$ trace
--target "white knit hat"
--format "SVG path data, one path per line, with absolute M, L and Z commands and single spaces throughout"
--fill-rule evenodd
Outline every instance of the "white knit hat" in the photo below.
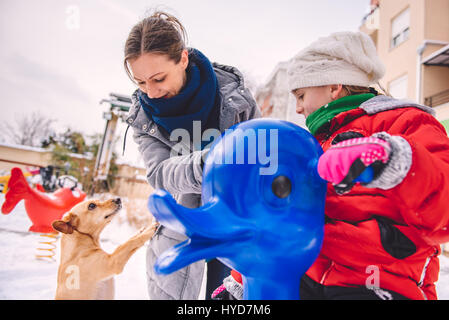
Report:
M 337 84 L 362 86 L 367 87 L 376 82 L 385 74 L 385 68 L 378 56 L 373 42 L 369 36 L 360 32 L 336 32 L 327 37 L 320 38 L 304 49 L 291 59 L 288 70 L 288 81 L 290 90 L 307 87 Z

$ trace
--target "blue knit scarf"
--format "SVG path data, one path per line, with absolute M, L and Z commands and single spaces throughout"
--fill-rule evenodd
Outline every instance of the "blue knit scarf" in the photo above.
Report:
M 138 94 L 141 105 L 147 116 L 170 133 L 177 128 L 182 128 L 188 130 L 192 138 L 193 135 L 193 120 L 201 121 L 202 132 L 207 128 L 217 128 L 218 124 L 218 115 L 215 109 L 218 85 L 216 76 L 211 63 L 207 57 L 202 54 L 199 50 L 193 49 L 189 49 L 189 65 L 186 70 L 187 74 L 187 78 L 186 83 L 182 90 L 177 95 L 167 99 L 151 99 L 146 94 L 139 90 Z

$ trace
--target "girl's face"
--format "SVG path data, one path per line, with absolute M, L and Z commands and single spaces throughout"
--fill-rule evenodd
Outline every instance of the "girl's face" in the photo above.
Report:
M 324 86 L 320 86 L 294 89 L 292 92 L 296 99 L 296 113 L 303 114 L 306 118 L 312 113 L 317 110 L 321 107 L 341 97 L 343 92 L 342 85 L 328 85 Z
M 186 69 L 188 65 L 188 53 L 186 49 L 182 53 L 181 59 L 177 64 L 165 54 L 150 53 L 146 53 L 133 60 L 129 60 L 129 64 L 133 77 L 137 83 L 140 90 L 147 94 L 148 98 L 170 98 L 178 94 L 184 86 L 186 79 Z

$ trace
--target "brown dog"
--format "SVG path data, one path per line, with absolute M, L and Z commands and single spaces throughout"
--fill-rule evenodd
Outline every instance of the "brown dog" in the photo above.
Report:
M 104 228 L 121 208 L 121 200 L 118 198 L 102 202 L 97 200 L 85 201 L 73 207 L 62 219 L 53 222 L 53 228 L 62 233 L 61 244 L 61 257 L 58 271 L 56 299 L 114 299 L 114 281 L 113 276 L 122 272 L 125 265 L 132 255 L 152 237 L 157 227 L 156 223 L 143 229 L 123 244 L 117 247 L 113 253 L 109 254 L 101 249 L 99 241 L 100 234 Z

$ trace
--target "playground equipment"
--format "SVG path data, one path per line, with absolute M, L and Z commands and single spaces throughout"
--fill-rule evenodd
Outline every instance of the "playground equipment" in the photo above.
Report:
M 110 167 L 114 142 L 115 133 L 119 119 L 120 119 L 124 122 L 132 103 L 131 98 L 128 96 L 115 93 L 110 93 L 109 99 L 102 99 L 99 104 L 110 103 L 110 110 L 103 113 L 103 117 L 106 121 L 106 124 L 101 144 L 98 152 L 94 169 L 94 182 L 90 191 L 89 194 L 93 195 L 96 189 L 101 185 L 107 189 L 109 189 L 107 182 L 107 178 Z M 125 134 L 125 140 L 126 138 L 126 132 Z
M 40 258 L 49 258 L 53 260 L 55 245 L 57 238 L 51 224 L 55 220 L 60 220 L 64 213 L 68 211 L 76 204 L 84 200 L 86 194 L 81 190 L 76 187 L 68 188 L 61 188 L 52 193 L 45 193 L 30 187 L 27 182 L 22 172 L 18 167 L 11 170 L 11 177 L 9 181 L 9 189 L 5 196 L 5 201 L 1 208 L 2 214 L 9 214 L 15 207 L 19 201 L 23 200 L 27 214 L 33 224 L 28 231 L 40 233 L 43 238 L 49 238 L 38 243 L 46 246 L 37 249 L 43 251 L 49 251 L 48 255 L 39 254 L 35 257 Z
M 38 259 L 43 260 L 45 260 L 56 261 L 55 257 L 56 253 L 55 251 L 57 247 L 56 244 L 59 235 L 56 231 L 52 233 L 41 233 L 40 236 L 41 238 L 39 242 L 39 247 L 35 249 L 39 252 L 34 256 Z
M 317 163 L 322 150 L 315 138 L 305 130 L 290 122 L 268 119 L 256 119 L 241 123 L 226 131 L 223 136 L 215 141 L 206 159 L 203 172 L 202 193 L 203 205 L 199 208 L 191 209 L 178 205 L 170 194 L 162 190 L 158 190 L 150 196 L 148 203 L 149 210 L 163 226 L 188 236 L 187 240 L 164 252 L 157 261 L 154 267 L 157 273 L 168 274 L 199 260 L 217 258 L 243 275 L 244 299 L 299 299 L 299 285 L 301 277 L 315 260 L 321 248 L 324 226 L 324 207 L 327 183 L 318 176 Z
M 3 186 L 2 193 L 6 193 L 8 189 L 8 184 L 11 177 L 11 175 L 9 174 L 7 175 L 0 176 L 0 184 L 4 185 Z M 24 176 L 27 177 L 31 176 L 37 173 L 29 171 L 27 172 L 26 173 L 25 171 Z
M 51 225 L 53 221 L 61 218 L 61 216 L 76 204 L 84 200 L 86 194 L 78 188 L 61 188 L 50 194 L 44 193 L 30 187 L 27 182 L 22 172 L 19 168 L 13 168 L 11 172 L 11 177 L 9 181 L 9 189 L 5 196 L 5 200 L 1 209 L 3 214 L 7 214 L 11 212 L 20 200 L 24 199 L 26 211 L 33 224 L 28 231 L 46 233 L 54 231 Z

